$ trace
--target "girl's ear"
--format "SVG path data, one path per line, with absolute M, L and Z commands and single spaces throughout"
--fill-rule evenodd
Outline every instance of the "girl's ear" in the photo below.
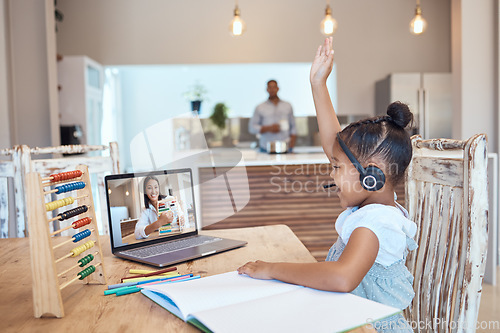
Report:
M 368 162 L 365 168 L 366 170 L 369 167 L 374 167 L 382 170 L 382 167 L 380 166 L 381 165 L 374 162 Z
M 373 156 L 367 160 L 363 163 L 362 164 L 364 165 L 365 169 L 371 166 L 378 168 L 382 170 L 385 170 L 385 165 L 384 161 L 379 158 L 373 157 Z

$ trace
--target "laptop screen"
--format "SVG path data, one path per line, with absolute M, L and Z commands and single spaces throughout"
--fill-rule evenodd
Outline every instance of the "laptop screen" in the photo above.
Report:
M 192 183 L 192 174 L 190 169 L 177 169 L 151 172 L 111 175 L 105 177 L 110 233 L 114 250 L 121 250 L 158 242 L 167 239 L 177 238 L 190 234 L 196 234 L 196 224 L 194 194 Z

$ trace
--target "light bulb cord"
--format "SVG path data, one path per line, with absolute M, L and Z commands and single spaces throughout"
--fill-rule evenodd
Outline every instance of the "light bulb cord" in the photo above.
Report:
M 331 11 L 332 12 L 329 4 L 327 4 L 325 11 L 325 15 L 331 15 Z
M 238 4 L 238 0 L 235 0 L 235 3 L 234 16 L 240 16 L 240 12 Z
M 420 4 L 420 0 L 416 0 L 416 4 L 415 15 L 421 15 L 422 13 L 421 7 Z

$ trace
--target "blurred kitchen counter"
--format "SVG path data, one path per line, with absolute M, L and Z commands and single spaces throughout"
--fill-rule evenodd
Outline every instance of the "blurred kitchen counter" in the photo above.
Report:
M 320 146 L 310 146 L 308 147 L 295 147 L 293 153 L 277 154 L 273 154 L 263 153 L 253 149 L 247 149 L 241 150 L 245 166 L 275 165 L 286 165 L 309 164 L 316 164 L 329 163 L 328 159 Z
M 329 162 L 321 147 L 317 146 L 313 146 L 305 147 L 295 147 L 293 153 L 277 154 L 270 154 L 261 152 L 255 149 L 243 148 L 213 148 L 209 150 L 192 150 L 175 152 L 174 160 L 183 167 L 196 167 L 200 168 L 213 167 L 257 166 L 276 165 L 324 164 Z

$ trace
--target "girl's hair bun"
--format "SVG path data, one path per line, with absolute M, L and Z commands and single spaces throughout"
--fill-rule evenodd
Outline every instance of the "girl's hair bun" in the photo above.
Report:
M 397 101 L 390 104 L 387 109 L 387 113 L 391 121 L 400 127 L 405 128 L 413 119 L 413 115 L 410 110 L 407 104 L 403 103 L 399 101 Z

